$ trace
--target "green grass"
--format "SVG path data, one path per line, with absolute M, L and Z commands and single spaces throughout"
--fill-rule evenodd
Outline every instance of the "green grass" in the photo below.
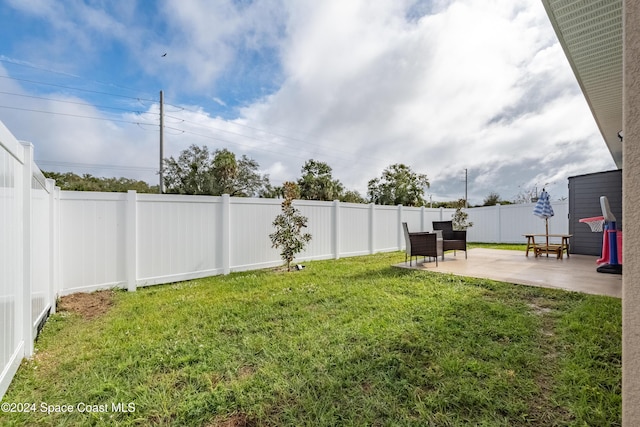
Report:
M 513 250 L 526 251 L 527 244 L 498 243 L 484 243 L 472 242 L 467 245 L 469 249 L 478 248 L 500 249 L 509 250 Z
M 564 425 L 614 426 L 621 424 L 621 300 L 580 294 L 390 267 L 404 259 L 402 252 L 306 263 L 307 269 L 290 273 L 263 271 L 232 274 L 170 285 L 143 288 L 134 293 L 115 292 L 115 304 L 107 314 L 90 321 L 62 311 L 51 317 L 38 340 L 36 358 L 24 362 L 3 401 L 54 405 L 81 403 L 107 406 L 107 413 L 0 413 L 0 425 L 34 425 L 319 426 L 354 425 L 443 426 L 541 426 Z M 114 412 L 111 405 L 121 402 L 136 412 Z

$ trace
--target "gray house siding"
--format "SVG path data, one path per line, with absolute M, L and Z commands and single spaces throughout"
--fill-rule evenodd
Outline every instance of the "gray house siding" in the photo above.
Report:
M 600 196 L 607 196 L 612 212 L 617 220 L 617 229 L 622 230 L 622 170 L 613 170 L 598 173 L 569 177 L 569 233 L 573 235 L 571 239 L 571 253 L 589 255 L 601 255 L 602 245 L 602 233 L 593 233 L 586 224 L 580 223 L 578 219 L 598 216 L 602 216 L 602 211 L 600 205 Z

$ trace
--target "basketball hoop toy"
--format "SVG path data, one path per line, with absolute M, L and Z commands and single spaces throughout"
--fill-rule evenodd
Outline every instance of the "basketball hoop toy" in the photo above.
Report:
M 587 224 L 591 229 L 592 232 L 602 232 L 603 230 L 603 226 L 605 221 L 603 216 L 596 216 L 598 217 L 584 218 L 578 220 L 580 221 L 578 222 Z
M 622 274 L 622 266 L 618 261 L 618 241 L 619 239 L 616 228 L 616 219 L 611 211 L 608 200 L 606 196 L 600 196 L 600 203 L 603 216 L 579 219 L 579 222 L 587 224 L 591 229 L 592 232 L 603 232 L 603 241 L 601 258 L 596 261 L 599 266 L 596 271 L 603 273 L 618 274 Z

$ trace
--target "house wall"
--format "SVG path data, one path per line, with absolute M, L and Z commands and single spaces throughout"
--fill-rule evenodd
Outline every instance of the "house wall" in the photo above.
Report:
M 602 233 L 593 233 L 587 224 L 579 223 L 579 219 L 602 216 L 602 211 L 600 205 L 600 196 L 607 196 L 612 211 L 617 221 L 617 227 L 620 231 L 623 225 L 622 204 L 622 170 L 614 170 L 598 173 L 569 177 L 569 234 L 574 235 L 571 239 L 571 253 L 587 255 L 601 255 L 602 247 Z
M 623 126 L 624 133 L 623 148 L 623 213 L 625 220 L 623 247 L 624 258 L 623 281 L 623 338 L 622 353 L 623 367 L 622 384 L 623 388 L 622 395 L 623 425 L 629 427 L 640 425 L 640 360 L 640 267 L 640 185 L 640 31 L 638 25 L 640 21 L 640 3 L 636 0 L 624 0 L 623 23 Z

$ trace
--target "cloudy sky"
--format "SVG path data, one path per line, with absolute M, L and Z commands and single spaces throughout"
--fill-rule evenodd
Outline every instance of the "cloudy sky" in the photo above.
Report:
M 616 168 L 539 0 L 197 0 L 125 0 L 105 2 L 94 0 L 0 0 L 0 119 L 18 139 L 34 143 L 37 163 L 42 170 L 71 171 L 102 176 L 126 176 L 156 184 L 159 159 L 159 91 L 163 89 L 165 101 L 165 156 L 175 156 L 192 144 L 228 149 L 256 160 L 275 185 L 299 178 L 302 164 L 310 158 L 328 163 L 344 186 L 365 195 L 367 182 L 393 163 L 403 163 L 428 176 L 432 186 L 425 192 L 436 201 L 464 197 L 466 169 L 470 204 L 480 203 L 492 191 L 509 200 L 526 191 L 546 186 L 554 199 L 567 196 L 567 177 Z

